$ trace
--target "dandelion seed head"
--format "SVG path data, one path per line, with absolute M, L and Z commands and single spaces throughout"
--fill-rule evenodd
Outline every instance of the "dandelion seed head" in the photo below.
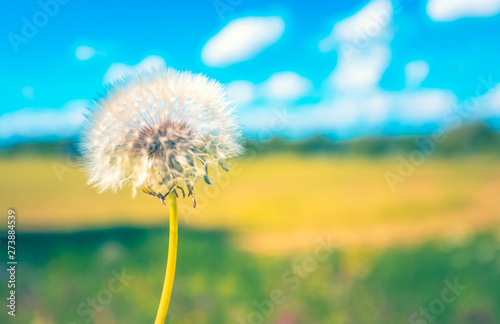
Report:
M 127 184 L 131 184 L 134 193 L 139 189 L 162 199 L 175 187 L 185 185 L 190 195 L 197 180 L 203 178 L 208 184 L 208 171 L 211 166 L 218 166 L 225 170 L 225 161 L 240 154 L 242 149 L 239 143 L 241 135 L 234 117 L 234 107 L 226 97 L 220 84 L 203 76 L 169 69 L 152 71 L 129 77 L 108 88 L 106 94 L 92 104 L 87 113 L 81 145 L 84 167 L 89 175 L 89 183 L 94 185 L 101 191 L 110 189 L 115 191 Z

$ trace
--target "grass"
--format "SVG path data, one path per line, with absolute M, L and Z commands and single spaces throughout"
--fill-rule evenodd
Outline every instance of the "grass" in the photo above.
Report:
M 231 174 L 221 173 L 222 178 L 197 190 L 198 208 L 192 209 L 189 199 L 179 200 L 180 226 L 178 268 L 168 321 L 172 323 L 269 323 L 288 324 L 311 323 L 369 324 L 414 323 L 492 324 L 500 322 L 500 243 L 498 194 L 500 187 L 499 157 L 484 154 L 451 159 L 440 157 L 428 159 L 392 191 L 384 176 L 387 171 L 398 172 L 399 162 L 397 154 L 374 158 L 326 155 L 305 156 L 287 153 L 270 153 L 232 163 Z M 142 194 L 132 199 L 129 187 L 117 193 L 98 194 L 85 184 L 86 179 L 74 162 L 63 158 L 19 155 L 0 159 L 2 209 L 15 208 L 17 217 L 18 285 L 17 289 L 18 313 L 14 320 L 0 311 L 0 323 L 70 324 L 91 323 L 151 323 L 156 313 L 165 267 L 168 236 L 166 207 L 152 197 Z M 450 303 L 440 303 L 443 290 L 456 279 L 467 288 Z M 444 308 L 427 319 L 418 314 L 421 308 L 434 309 L 442 304 Z M 129 278 L 118 283 L 115 279 L 124 271 Z M 6 272 L 1 271 L 0 282 L 6 282 Z
M 211 186 L 203 186 L 197 189 L 197 208 L 193 210 L 191 199 L 179 199 L 179 215 L 181 225 L 196 229 L 228 231 L 235 234 L 236 243 L 241 247 L 253 251 L 271 253 L 287 253 L 312 247 L 318 235 L 333 234 L 341 245 L 365 245 L 386 247 L 394 244 L 420 242 L 437 236 L 481 230 L 499 224 L 499 207 L 496 198 L 500 189 L 499 156 L 480 155 L 452 159 L 436 158 L 427 160 L 392 191 L 384 176 L 386 172 L 397 172 L 400 163 L 397 156 L 388 156 L 376 159 L 322 155 L 306 157 L 294 154 L 268 154 L 254 158 L 247 158 L 233 163 L 231 173 L 221 173 L 222 177 Z M 68 231 L 115 226 L 151 226 L 164 225 L 168 218 L 167 209 L 155 198 L 141 193 L 133 200 L 129 188 L 113 193 L 100 194 L 85 184 L 86 178 L 72 160 L 21 156 L 16 158 L 0 160 L 3 179 L 0 194 L 2 201 L 17 209 L 21 229 L 28 231 Z
M 178 270 L 167 323 L 297 323 L 339 323 L 366 324 L 409 323 L 410 315 L 440 300 L 447 281 L 467 286 L 451 302 L 444 304 L 445 310 L 433 314 L 436 323 L 470 323 L 495 324 L 500 318 L 500 241 L 497 233 L 481 234 L 468 241 L 436 241 L 413 247 L 394 247 L 378 252 L 368 250 L 348 251 L 336 249 L 321 251 L 320 257 L 311 251 L 287 256 L 260 256 L 232 248 L 228 233 L 217 231 L 194 231 L 181 228 Z M 19 256 L 17 297 L 18 309 L 15 321 L 6 318 L 5 312 L 0 313 L 0 323 L 74 323 L 152 323 L 160 294 L 166 256 L 167 228 L 147 229 L 131 229 L 123 228 L 65 234 L 21 234 L 18 239 Z M 280 291 L 278 302 L 270 303 L 276 291 Z M 123 282 L 113 281 L 120 274 L 124 274 Z

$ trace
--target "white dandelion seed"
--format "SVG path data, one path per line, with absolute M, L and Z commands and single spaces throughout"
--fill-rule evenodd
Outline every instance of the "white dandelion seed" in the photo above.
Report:
M 151 71 L 128 78 L 109 88 L 106 95 L 94 102 L 87 115 L 81 145 L 84 167 L 89 175 L 89 183 L 95 185 L 101 192 L 108 189 L 117 190 L 130 182 L 134 196 L 138 188 L 151 195 L 157 196 L 164 202 L 165 197 L 176 188 L 183 190 L 181 186 L 185 185 L 189 195 L 193 195 L 193 189 L 197 180 L 202 178 L 210 185 L 208 170 L 211 166 L 218 166 L 227 171 L 225 161 L 240 154 L 242 149 L 239 143 L 241 135 L 233 114 L 234 107 L 226 97 L 222 87 L 219 83 L 204 76 L 170 70 Z

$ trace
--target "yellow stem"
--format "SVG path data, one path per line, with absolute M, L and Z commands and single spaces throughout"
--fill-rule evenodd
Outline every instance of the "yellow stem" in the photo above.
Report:
M 169 229 L 170 227 L 169 241 L 168 256 L 165 279 L 162 292 L 159 307 L 154 324 L 164 324 L 168 309 L 172 291 L 175 273 L 176 261 L 177 256 L 178 234 L 177 198 L 173 192 L 168 195 L 169 199 L 170 213 L 170 220 Z

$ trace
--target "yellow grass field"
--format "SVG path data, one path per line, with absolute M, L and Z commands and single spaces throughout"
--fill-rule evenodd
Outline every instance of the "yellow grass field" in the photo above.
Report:
M 193 209 L 190 197 L 180 201 L 180 225 L 200 229 L 221 229 L 231 232 L 239 246 L 250 251 L 269 253 L 285 253 L 314 246 L 318 237 L 330 236 L 340 246 L 368 246 L 381 247 L 393 244 L 417 242 L 436 237 L 459 237 L 475 231 L 499 226 L 500 222 L 500 170 L 498 157 L 482 156 L 449 159 L 441 158 L 428 159 L 392 191 L 384 175 L 388 171 L 397 173 L 399 162 L 396 155 L 376 159 L 320 155 L 307 157 L 296 154 L 269 154 L 233 162 L 231 174 L 221 171 L 220 178 L 212 174 L 213 186 L 202 185 L 197 190 L 198 207 Z M 132 199 L 130 188 L 125 188 L 116 194 L 108 193 L 98 194 L 96 190 L 86 185 L 86 176 L 72 160 L 45 158 L 33 156 L 20 156 L 0 160 L 1 180 L 0 194 L 3 211 L 10 207 L 17 209 L 18 231 L 65 231 L 114 226 L 145 226 L 166 225 L 168 209 L 156 198 L 140 193 Z

